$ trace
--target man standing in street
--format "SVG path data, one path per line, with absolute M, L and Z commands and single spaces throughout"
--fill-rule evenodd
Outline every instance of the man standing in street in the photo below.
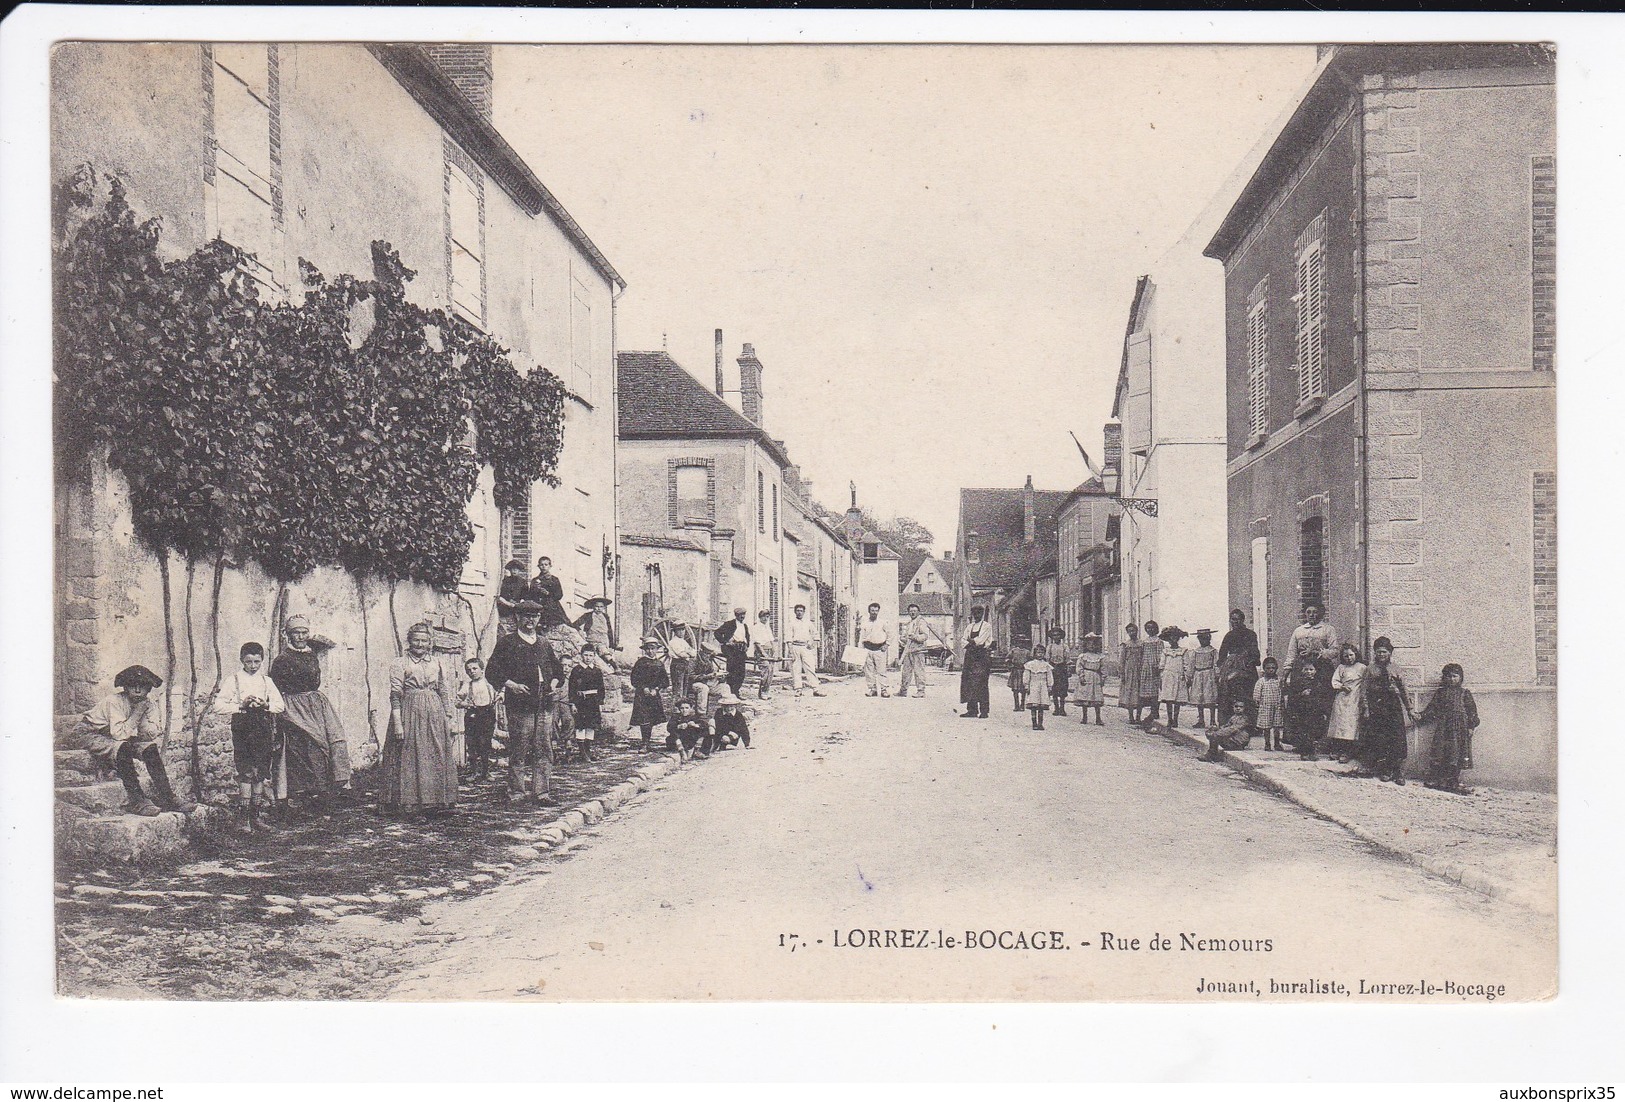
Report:
M 752 629 L 747 620 L 747 609 L 737 606 L 733 611 L 735 617 L 714 631 L 714 636 L 721 647 L 726 669 L 725 682 L 734 695 L 738 696 L 745 680 L 747 659 L 752 649 Z
M 759 699 L 767 699 L 778 658 L 777 645 L 771 626 L 771 613 L 767 610 L 758 612 L 758 623 L 752 631 L 753 651 L 760 668 Z
M 962 652 L 961 701 L 968 708 L 961 718 L 989 718 L 989 683 L 991 667 L 991 651 L 995 638 L 994 626 L 986 618 L 986 609 L 982 606 L 973 606 L 970 611 L 971 620 L 962 637 Z
M 531 581 L 527 591 L 528 598 L 540 606 L 539 628 L 544 634 L 555 627 L 569 622 L 562 603 L 563 591 L 561 580 L 551 572 L 551 558 L 543 556 L 538 559 L 538 575 Z
M 538 623 L 543 610 L 541 604 L 527 597 L 516 603 L 516 633 L 499 638 L 486 666 L 486 677 L 492 686 L 503 690 L 508 726 L 508 798 L 515 799 L 528 792 L 532 802 L 538 803 L 550 795 L 552 760 L 550 706 L 564 680 L 564 672 L 549 642 L 538 634 Z
M 919 605 L 911 603 L 907 609 L 909 620 L 902 626 L 901 637 L 902 649 L 899 697 L 907 697 L 912 682 L 916 697 L 923 698 L 925 694 L 923 675 L 926 651 L 932 639 L 945 648 L 949 645 L 921 616 Z
M 787 624 L 786 637 L 792 687 L 797 698 L 801 696 L 804 682 L 812 687 L 814 697 L 821 697 L 825 695 L 818 687 L 819 683 L 814 656 L 816 652 L 811 621 L 806 618 L 806 605 L 797 603 L 793 610 L 793 619 Z
M 878 602 L 868 605 L 868 619 L 861 627 L 860 642 L 866 652 L 864 670 L 867 686 L 866 696 L 890 697 L 889 688 L 887 684 L 887 651 L 889 644 L 889 628 L 879 617 L 881 606 Z

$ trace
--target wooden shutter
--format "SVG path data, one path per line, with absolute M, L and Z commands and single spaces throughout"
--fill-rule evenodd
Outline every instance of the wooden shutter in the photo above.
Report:
M 1268 406 L 1268 319 L 1267 300 L 1261 299 L 1250 308 L 1247 315 L 1246 336 L 1246 351 L 1249 435 L 1256 437 L 1266 435 L 1269 429 Z
M 1149 333 L 1139 333 L 1129 338 L 1127 350 L 1127 402 L 1123 422 L 1125 443 L 1131 453 L 1144 456 L 1150 452 L 1152 436 L 1152 378 L 1151 337 Z
M 1299 253 L 1297 266 L 1296 327 L 1299 393 L 1298 397 L 1300 404 L 1325 395 L 1325 368 L 1323 348 L 1324 302 L 1323 253 L 1321 242 L 1316 240 Z

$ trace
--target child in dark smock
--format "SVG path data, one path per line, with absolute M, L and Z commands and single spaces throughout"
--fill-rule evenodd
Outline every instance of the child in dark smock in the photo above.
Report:
M 574 739 L 575 757 L 590 761 L 594 759 L 594 746 L 597 734 L 602 724 L 601 707 L 605 689 L 604 673 L 598 662 L 596 647 L 590 643 L 582 646 L 579 663 L 571 670 L 568 680 L 569 698 L 574 712 Z

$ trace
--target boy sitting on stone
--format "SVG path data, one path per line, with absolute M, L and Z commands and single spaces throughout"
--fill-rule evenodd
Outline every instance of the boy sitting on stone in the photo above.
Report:
M 165 810 L 189 814 L 197 805 L 179 799 L 171 787 L 159 745 L 163 733 L 159 706 L 149 698 L 153 689 L 162 685 L 164 681 L 142 665 L 131 665 L 120 672 L 113 681 L 117 691 L 101 701 L 81 719 L 78 730 L 81 743 L 101 768 L 114 770 L 126 788 L 128 813 L 151 817 Z M 145 764 L 157 804 L 143 794 L 134 762 L 138 759 Z
M 1207 730 L 1208 750 L 1201 758 L 1206 761 L 1222 761 L 1222 751 L 1238 751 L 1246 749 L 1252 739 L 1246 700 L 1236 699 L 1231 702 L 1231 715 L 1223 727 L 1212 727 Z

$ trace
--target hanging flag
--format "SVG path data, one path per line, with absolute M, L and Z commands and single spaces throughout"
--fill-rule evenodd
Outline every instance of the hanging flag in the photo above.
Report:
M 1069 430 L 1069 434 L 1072 438 L 1080 453 L 1086 466 L 1094 478 L 1102 478 L 1101 472 L 1093 463 L 1076 435 Z

